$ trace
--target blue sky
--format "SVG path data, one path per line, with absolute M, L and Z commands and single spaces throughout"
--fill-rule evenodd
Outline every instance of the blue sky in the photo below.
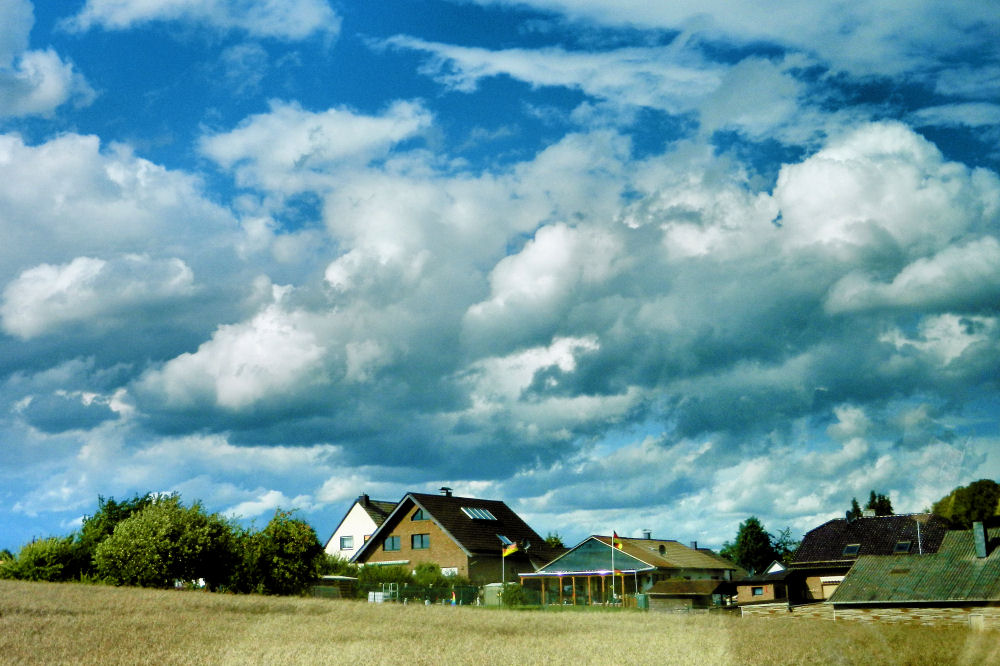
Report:
M 1000 476 L 1000 14 L 991 2 L 814 2 L 795 8 L 768 2 L 496 1 L 0 0 L 0 327 L 0 548 L 74 530 L 102 496 L 175 490 L 213 510 L 263 525 L 277 507 L 298 509 L 325 540 L 357 494 L 389 499 L 446 485 L 459 493 L 505 500 L 539 532 L 556 531 L 572 543 L 591 533 L 641 534 L 720 546 L 748 515 L 798 535 L 876 491 L 889 494 L 897 511 L 921 511 L 957 485 Z

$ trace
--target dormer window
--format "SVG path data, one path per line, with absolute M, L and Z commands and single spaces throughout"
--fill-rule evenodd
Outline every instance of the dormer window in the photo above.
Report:
M 845 556 L 854 556 L 858 555 L 860 548 L 860 544 L 849 544 L 845 546 L 842 554 Z
M 904 541 L 900 541 L 896 542 L 893 552 L 895 554 L 905 554 L 910 552 L 912 542 L 908 540 Z

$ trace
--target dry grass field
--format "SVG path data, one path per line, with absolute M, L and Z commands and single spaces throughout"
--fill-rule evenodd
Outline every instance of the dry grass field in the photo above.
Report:
M 314 663 L 417 664 L 862 664 L 983 664 L 1000 662 L 1000 634 L 920 627 L 872 626 L 818 620 L 748 619 L 708 616 L 673 616 L 635 611 L 519 611 L 431 606 L 372 605 L 353 601 L 220 595 L 203 592 L 159 591 L 98 586 L 0 581 L 0 664 L 310 664 Z

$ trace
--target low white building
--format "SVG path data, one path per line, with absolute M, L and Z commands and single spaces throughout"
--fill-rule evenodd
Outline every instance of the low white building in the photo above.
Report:
M 325 545 L 325 552 L 350 561 L 364 543 L 384 521 L 396 506 L 396 502 L 373 500 L 366 494 L 361 494 L 348 511 Z

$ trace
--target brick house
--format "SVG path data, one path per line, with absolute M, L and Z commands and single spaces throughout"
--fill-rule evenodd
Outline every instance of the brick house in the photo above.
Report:
M 984 529 L 983 523 L 975 523 L 972 530 L 948 531 L 935 553 L 919 557 L 903 555 L 864 555 L 859 558 L 829 601 L 832 606 L 835 619 L 871 621 L 909 622 L 924 624 L 953 624 L 983 628 L 1000 628 L 1000 528 Z
M 453 496 L 450 489 L 443 488 L 441 494 L 408 493 L 354 556 L 354 561 L 363 565 L 401 565 L 413 571 L 421 562 L 438 564 L 446 575 L 459 575 L 480 583 L 501 581 L 502 571 L 508 581 L 516 580 L 519 573 L 532 571 L 562 553 L 564 549 L 551 549 L 541 537 L 502 501 Z M 519 550 L 503 559 L 501 554 L 505 543 L 519 544 Z
M 790 571 L 785 565 L 775 560 L 761 574 L 747 577 L 737 582 L 737 604 L 786 602 L 788 598 L 788 587 Z
M 944 518 L 931 514 L 902 514 L 885 516 L 866 515 L 862 517 L 831 520 L 807 532 L 786 569 L 769 567 L 764 573 L 737 581 L 737 601 L 744 609 L 744 614 L 758 614 L 773 611 L 786 612 L 794 606 L 822 602 L 830 598 L 861 556 L 895 556 L 906 557 L 936 553 L 949 528 Z
M 361 545 L 365 543 L 395 508 L 396 502 L 373 500 L 366 494 L 361 494 L 344 516 L 325 545 L 324 549 L 327 554 L 337 556 L 347 560 L 353 560 Z

